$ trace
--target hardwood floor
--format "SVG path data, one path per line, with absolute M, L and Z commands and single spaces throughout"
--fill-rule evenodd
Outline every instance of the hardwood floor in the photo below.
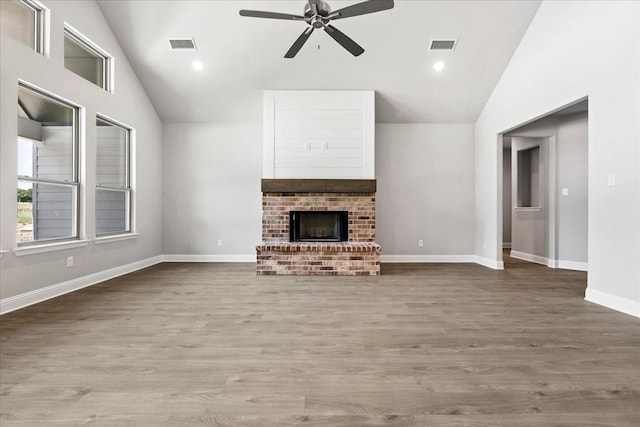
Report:
M 586 273 L 550 269 L 525 262 L 512 262 L 501 272 L 470 264 L 385 264 L 380 277 L 311 277 L 255 276 L 255 264 L 163 264 L 0 317 L 0 425 L 190 426 L 195 425 L 236 426 L 640 426 L 640 320 L 584 301 Z

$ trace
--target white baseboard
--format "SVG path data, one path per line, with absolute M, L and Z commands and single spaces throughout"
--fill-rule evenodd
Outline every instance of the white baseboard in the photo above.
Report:
M 617 296 L 600 291 L 591 288 L 587 288 L 585 294 L 585 300 L 626 314 L 640 318 L 640 301 L 637 301 L 622 297 Z
M 547 267 L 559 269 L 565 269 L 579 271 L 588 271 L 588 263 L 584 262 L 561 260 L 555 260 L 545 257 L 511 250 L 510 255 L 511 257 L 547 266 Z
M 496 270 L 504 270 L 504 262 L 479 256 L 476 255 L 474 258 L 474 262 L 480 265 Z
M 475 255 L 380 255 L 380 262 L 385 263 L 475 263 Z
M 563 269 L 579 271 L 588 271 L 588 263 L 583 262 L 560 260 L 552 261 L 554 260 L 549 260 L 548 267 Z
M 162 256 L 157 256 L 129 264 L 94 273 L 67 281 L 6 298 L 0 300 L 0 315 L 4 314 L 62 295 L 96 284 L 101 282 L 151 266 L 162 262 Z
M 241 263 L 256 263 L 256 254 L 246 255 L 199 255 L 177 254 L 166 254 L 162 256 L 162 262 L 218 262 Z
M 510 253 L 510 257 L 531 262 L 544 265 L 550 267 L 548 258 L 541 256 L 536 255 L 517 251 L 511 250 Z

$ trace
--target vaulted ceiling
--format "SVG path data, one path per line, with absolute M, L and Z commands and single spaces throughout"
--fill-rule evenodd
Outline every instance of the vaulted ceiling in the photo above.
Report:
M 262 115 L 262 89 L 301 89 L 348 90 L 371 89 L 376 91 L 376 121 L 384 123 L 441 123 L 474 122 L 478 116 L 532 20 L 541 1 L 437 1 L 397 0 L 392 10 L 334 21 L 333 25 L 349 36 L 365 49 L 365 54 L 355 58 L 322 31 L 315 31 L 295 59 L 284 59 L 284 54 L 307 26 L 304 22 L 240 17 L 239 9 L 263 10 L 301 15 L 306 0 L 266 1 L 191 1 L 101 0 L 99 5 L 162 119 L 166 122 L 260 122 Z M 168 39 L 195 37 L 198 51 L 171 51 Z M 458 44 L 453 52 L 429 51 L 430 39 L 458 38 Z M 354 4 L 360 1 L 330 0 L 333 10 Z M 192 63 L 196 58 L 205 65 L 202 71 L 193 70 Z M 443 72 L 434 71 L 433 64 L 439 60 L 446 64 Z

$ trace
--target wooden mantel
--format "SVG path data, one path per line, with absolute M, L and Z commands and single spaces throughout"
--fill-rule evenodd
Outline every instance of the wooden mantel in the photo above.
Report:
M 376 179 L 262 179 L 261 188 L 263 193 L 376 193 Z

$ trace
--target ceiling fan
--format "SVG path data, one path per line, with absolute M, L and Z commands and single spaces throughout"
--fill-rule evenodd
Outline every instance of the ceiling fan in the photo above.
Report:
M 299 21 L 305 21 L 309 26 L 298 38 L 284 56 L 286 58 L 293 58 L 298 53 L 315 29 L 322 29 L 349 52 L 355 56 L 359 56 L 364 52 L 363 48 L 350 38 L 329 23 L 330 21 L 345 18 L 378 12 L 394 8 L 394 0 L 371 0 L 349 6 L 343 8 L 332 12 L 328 3 L 322 0 L 308 0 L 305 6 L 303 15 L 296 15 L 281 13 L 263 11 L 245 10 L 240 10 L 240 15 L 247 17 L 266 18 Z

